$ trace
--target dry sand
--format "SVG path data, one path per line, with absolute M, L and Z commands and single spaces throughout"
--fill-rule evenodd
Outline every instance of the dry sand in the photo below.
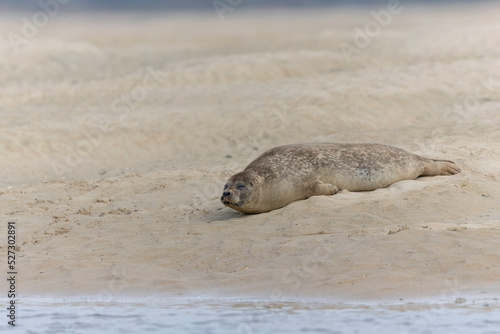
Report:
M 500 42 L 499 7 L 493 4 L 453 9 L 407 7 L 348 62 L 338 46 L 343 42 L 352 44 L 356 27 L 362 28 L 372 19 L 367 8 L 296 12 L 270 11 L 248 13 L 237 8 L 221 22 L 216 13 L 161 15 L 91 15 L 84 17 L 61 13 L 15 54 L 7 39 L 0 44 L 0 118 L 0 189 L 2 236 L 7 221 L 16 221 L 20 248 L 18 252 L 19 290 L 22 295 L 87 295 L 114 296 L 122 294 L 192 296 L 324 297 L 346 299 L 451 298 L 469 295 L 495 297 L 500 295 Z M 271 146 L 299 142 L 376 142 L 397 146 L 420 155 L 456 161 L 464 171 L 457 176 L 424 178 L 396 183 L 389 188 L 363 193 L 344 192 L 331 197 L 314 197 L 262 215 L 244 215 L 223 206 L 218 200 L 225 180 Z M 21 33 L 21 15 L 12 14 L 1 19 L 0 32 L 3 37 L 10 32 Z

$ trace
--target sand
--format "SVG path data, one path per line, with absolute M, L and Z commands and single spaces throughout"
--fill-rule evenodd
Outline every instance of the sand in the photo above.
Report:
M 314 297 L 334 300 L 416 298 L 453 299 L 466 296 L 500 296 L 500 29 L 497 4 L 456 7 L 412 7 L 404 4 L 404 9 L 347 60 L 339 45 L 355 45 L 356 32 L 373 19 L 368 8 L 339 8 L 317 11 L 246 11 L 237 8 L 220 20 L 215 11 L 206 13 L 82 15 L 61 12 L 16 52 L 6 37 L 0 45 L 1 66 L 0 117 L 0 217 L 4 237 L 8 220 L 17 222 L 19 293 L 25 296 L 83 295 L 112 297 L 127 294 L 163 296 L 254 296 L 266 298 Z M 455 160 L 463 170 L 459 175 L 403 181 L 372 192 L 348 193 L 299 201 L 266 214 L 244 215 L 223 206 L 219 199 L 225 180 L 267 149 L 278 145 L 301 142 L 374 142 L 393 145 L 426 157 Z M 3 14 L 0 35 L 21 34 L 23 14 Z

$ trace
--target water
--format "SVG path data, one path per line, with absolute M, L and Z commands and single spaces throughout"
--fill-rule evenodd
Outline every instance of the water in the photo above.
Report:
M 400 334 L 413 333 L 477 333 L 500 334 L 500 304 L 496 301 L 475 303 L 430 305 L 424 304 L 378 305 L 357 305 L 293 302 L 274 302 L 255 300 L 171 300 L 148 302 L 120 302 L 100 303 L 70 302 L 62 300 L 24 300 L 19 303 L 17 311 L 16 328 L 8 326 L 4 316 L 0 328 L 1 332 L 18 333 L 63 333 L 68 334 L 101 333 L 226 333 L 244 334 L 257 333 L 288 333 L 396 333 Z

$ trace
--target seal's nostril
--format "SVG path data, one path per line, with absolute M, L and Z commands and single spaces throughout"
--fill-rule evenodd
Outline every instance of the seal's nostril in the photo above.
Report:
M 223 192 L 223 196 L 225 197 L 226 196 L 230 196 L 231 194 L 231 192 L 229 191 L 225 191 L 227 192 Z

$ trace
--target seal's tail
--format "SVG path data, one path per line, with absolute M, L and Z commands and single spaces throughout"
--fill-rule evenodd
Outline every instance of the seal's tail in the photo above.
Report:
M 417 155 L 417 157 L 422 163 L 424 167 L 424 170 L 421 176 L 449 175 L 459 174 L 461 170 L 455 162 L 448 160 L 444 160 L 430 159 L 422 157 Z

